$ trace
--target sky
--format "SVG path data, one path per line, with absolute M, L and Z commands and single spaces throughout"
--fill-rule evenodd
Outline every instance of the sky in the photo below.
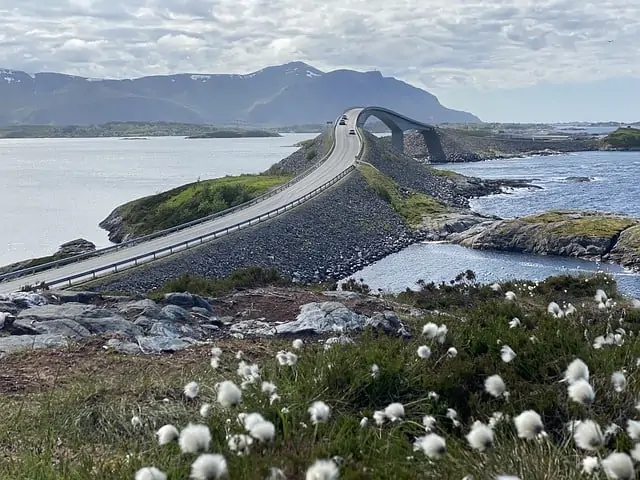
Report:
M 640 0 L 458 0 L 44 0 L 0 0 L 0 68 L 20 69 L 28 72 L 53 71 L 92 77 L 129 78 L 146 75 L 176 73 L 249 73 L 267 66 L 302 60 L 324 71 L 342 68 L 364 71 L 376 69 L 436 94 L 444 106 L 471 111 L 485 121 L 539 122 L 616 120 L 625 122 L 640 121 Z

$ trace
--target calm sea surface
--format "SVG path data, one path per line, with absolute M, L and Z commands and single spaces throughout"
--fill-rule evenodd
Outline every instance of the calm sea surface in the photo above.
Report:
M 640 217 L 640 184 L 637 180 L 637 173 L 640 169 L 640 152 L 586 152 L 568 155 L 501 160 L 462 164 L 447 164 L 440 167 L 467 175 L 485 178 L 532 178 L 542 190 L 520 190 L 510 193 L 480 198 L 472 201 L 472 207 L 478 211 L 497 215 L 505 218 L 530 214 L 549 209 L 595 209 L 623 213 Z M 466 268 L 474 270 L 481 282 L 491 282 L 506 279 L 541 279 L 560 273 L 592 271 L 599 268 L 615 275 L 622 290 L 631 295 L 640 296 L 640 275 L 628 273 L 616 265 L 602 265 L 573 259 L 470 250 L 456 245 L 432 243 L 411 246 L 372 265 L 355 274 L 354 278 L 361 278 L 372 287 L 392 291 L 414 288 L 417 280 L 449 281 Z M 576 183 L 568 177 L 591 177 L 591 182 Z
M 151 138 L 147 140 L 124 140 L 116 138 L 92 139 L 0 139 L 0 190 L 2 194 L 2 207 L 0 211 L 0 265 L 33 257 L 54 253 L 61 243 L 77 238 L 86 238 L 101 248 L 109 244 L 106 232 L 98 227 L 98 223 L 118 205 L 139 197 L 156 193 L 197 180 L 229 175 L 260 172 L 297 150 L 292 145 L 318 134 L 287 134 L 280 138 L 214 139 L 187 140 L 181 137 Z

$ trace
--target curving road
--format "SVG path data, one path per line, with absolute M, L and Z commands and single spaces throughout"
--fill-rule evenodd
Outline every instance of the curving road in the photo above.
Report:
M 363 109 L 358 108 L 347 111 L 347 125 L 335 125 L 335 147 L 330 157 L 317 169 L 290 187 L 257 204 L 219 218 L 175 232 L 171 234 L 142 243 L 63 266 L 5 282 L 0 282 L 0 294 L 5 294 L 20 290 L 21 285 L 47 283 L 100 268 L 166 247 L 195 238 L 204 234 L 229 227 L 256 217 L 283 206 L 306 195 L 332 179 L 355 163 L 360 146 L 358 135 L 348 135 L 349 129 L 355 129 L 358 116 Z

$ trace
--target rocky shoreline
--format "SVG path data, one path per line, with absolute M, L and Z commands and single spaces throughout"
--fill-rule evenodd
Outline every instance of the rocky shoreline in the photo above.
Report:
M 327 344 L 352 341 L 348 335 L 368 329 L 394 336 L 410 337 L 411 333 L 395 312 L 412 315 L 420 312 L 377 298 L 350 292 L 331 291 L 315 293 L 294 287 L 280 288 L 268 287 L 240 292 L 217 298 L 208 298 L 187 293 L 168 293 L 156 302 L 148 297 L 104 295 L 93 292 L 46 291 L 39 293 L 19 293 L 8 296 L 0 296 L 0 357 L 25 349 L 64 348 L 73 343 L 99 339 L 105 349 L 127 354 L 152 354 L 172 352 L 196 345 L 226 338 L 242 339 L 259 337 L 317 339 Z

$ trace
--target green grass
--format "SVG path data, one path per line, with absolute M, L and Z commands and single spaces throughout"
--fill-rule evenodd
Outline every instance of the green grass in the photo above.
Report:
M 459 174 L 459 173 L 448 170 L 427 167 L 427 169 L 431 174 L 444 177 L 448 177 L 454 179 L 459 179 L 464 177 L 464 175 Z
M 618 128 L 618 129 L 606 136 L 601 142 L 605 145 L 614 148 L 640 148 L 640 129 L 636 128 Z
M 290 180 L 293 176 L 287 175 L 241 175 L 239 176 L 228 176 L 209 180 L 205 180 L 181 186 L 165 192 L 132 201 L 120 207 L 120 213 L 126 226 L 127 231 L 137 236 L 151 233 L 204 217 L 241 204 L 251 200 Z
M 409 190 L 402 191 L 398 185 L 391 179 L 373 167 L 368 165 L 360 165 L 359 168 L 369 187 L 392 206 L 397 213 L 403 217 L 410 226 L 418 226 L 425 216 L 436 215 L 449 212 L 450 208 L 428 195 L 421 193 Z
M 59 351 L 42 351 L 6 357 L 0 379 L 2 420 L 0 430 L 0 478 L 27 480 L 131 479 L 141 466 L 157 466 L 172 479 L 187 478 L 195 455 L 181 454 L 176 444 L 158 447 L 153 434 L 162 424 L 171 423 L 182 429 L 188 422 L 204 422 L 212 432 L 211 451 L 226 456 L 231 478 L 262 480 L 271 466 L 283 469 L 288 478 L 301 478 L 314 459 L 341 456 L 341 479 L 460 479 L 469 474 L 478 479 L 492 479 L 503 473 L 529 480 L 572 480 L 580 477 L 580 460 L 586 454 L 577 450 L 564 425 L 570 419 L 595 419 L 603 428 L 613 421 L 624 429 L 627 418 L 638 418 L 634 407 L 640 392 L 636 359 L 640 354 L 637 311 L 628 310 L 626 319 L 618 325 L 623 300 L 610 311 L 598 311 L 592 298 L 598 285 L 615 297 L 615 283 L 603 275 L 593 279 L 561 277 L 536 285 L 530 282 L 510 282 L 501 292 L 466 284 L 457 286 L 458 293 L 474 300 L 466 307 L 446 307 L 443 315 L 427 314 L 406 319 L 415 336 L 407 341 L 367 331 L 356 337 L 356 344 L 325 348 L 310 340 L 300 352 L 295 367 L 280 367 L 275 358 L 276 351 L 289 348 L 289 340 L 221 340 L 216 344 L 224 350 L 220 369 L 212 370 L 208 363 L 210 345 L 163 356 L 126 356 L 103 350 L 99 344 Z M 258 384 L 243 391 L 243 407 L 226 410 L 215 405 L 209 418 L 199 418 L 198 409 L 205 402 L 215 403 L 214 383 L 228 379 L 239 382 L 235 352 L 242 349 L 246 361 L 260 365 L 261 379 L 276 383 L 281 400 L 271 405 Z M 529 408 L 541 414 L 549 440 L 538 442 L 518 439 L 512 421 L 501 423 L 495 428 L 496 446 L 486 454 L 472 451 L 464 438 L 474 420 L 486 422 L 495 411 L 512 417 Z M 241 412 L 259 412 L 277 428 L 274 443 L 253 446 L 248 456 L 236 456 L 227 446 L 225 434 L 243 432 L 234 419 Z M 568 401 L 561 373 L 576 356 L 588 363 L 597 401 L 588 409 Z M 433 462 L 411 446 L 415 437 L 425 434 L 420 422 L 424 414 L 436 417 L 435 433 L 447 439 L 447 457 Z M 406 416 L 398 423 L 359 428 L 359 421 L 392 402 L 403 402 Z M 629 331 L 622 347 L 591 348 L 594 337 L 605 334 L 610 322 Z M 511 395 L 509 401 L 491 398 L 483 389 L 484 378 L 495 373 L 502 376 Z M 574 317 L 555 319 L 545 312 L 549 297 L 560 303 L 570 300 L 580 309 Z M 314 428 L 306 410 L 315 399 L 324 401 L 333 409 L 329 421 Z M 447 324 L 449 332 L 442 345 L 420 336 L 421 325 L 428 321 Z M 633 444 L 623 430 L 607 440 L 598 455 L 603 457 L 613 450 L 627 451 Z M 609 375 L 622 368 L 628 369 L 629 386 L 621 393 L 613 392 Z M 184 384 L 199 381 L 202 390 L 197 400 L 188 400 L 181 394 Z M 500 361 L 500 347 L 508 344 L 518 355 L 510 364 Z M 428 360 L 418 359 L 416 349 L 425 343 L 434 351 Z M 462 426 L 456 427 L 445 416 L 447 408 L 455 408 Z M 518 297 L 517 302 L 505 302 L 503 292 L 510 287 Z M 521 327 L 509 329 L 508 322 L 516 315 L 523 322 Z M 144 426 L 135 429 L 129 421 L 134 414 L 140 417 Z M 406 295 L 404 300 L 421 306 L 421 296 Z M 370 376 L 373 363 L 381 368 L 377 379 Z M 451 346 L 459 352 L 454 359 L 445 354 Z M 437 400 L 428 396 L 433 391 L 440 395 Z M 440 296 L 436 290 L 423 297 Z
M 233 271 L 229 276 L 222 278 L 209 278 L 194 276 L 188 274 L 184 274 L 176 279 L 168 281 L 161 288 L 148 293 L 155 298 L 161 298 L 165 293 L 174 292 L 188 292 L 194 294 L 211 297 L 218 297 L 239 289 L 253 288 L 270 285 L 285 285 L 289 283 L 274 269 L 264 269 L 257 267 L 250 267 Z
M 561 235 L 576 235 L 590 237 L 612 237 L 629 227 L 638 224 L 638 220 L 631 218 L 603 214 L 595 212 L 579 212 L 556 210 L 520 218 L 514 221 L 522 221 L 533 224 L 548 224 L 552 225 L 549 233 Z

